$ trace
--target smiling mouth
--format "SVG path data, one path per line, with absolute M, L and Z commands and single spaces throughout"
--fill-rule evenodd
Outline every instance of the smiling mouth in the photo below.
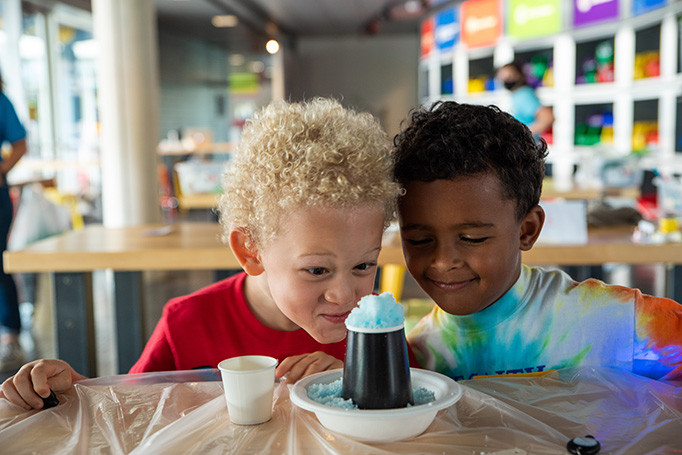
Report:
M 321 316 L 330 322 L 335 323 L 344 323 L 346 319 L 350 313 L 350 311 L 349 311 L 339 314 L 322 314 Z
M 447 282 L 435 280 L 427 278 L 434 286 L 442 290 L 451 292 L 460 290 L 466 287 L 476 280 L 474 278 L 463 281 L 459 281 Z

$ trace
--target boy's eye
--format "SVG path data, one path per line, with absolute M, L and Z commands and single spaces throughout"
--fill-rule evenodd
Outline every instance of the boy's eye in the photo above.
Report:
M 428 238 L 423 238 L 425 239 L 406 239 L 406 241 L 409 245 L 416 246 L 424 245 L 430 242 L 432 240 Z
M 324 275 L 327 271 L 327 269 L 323 267 L 310 267 L 305 269 L 306 271 L 312 275 L 319 276 Z
M 357 270 L 363 271 L 368 270 L 377 265 L 375 262 L 367 262 L 359 264 L 354 268 Z
M 485 242 L 488 238 L 489 237 L 472 237 L 462 236 L 461 239 L 465 242 L 470 243 L 477 244 Z

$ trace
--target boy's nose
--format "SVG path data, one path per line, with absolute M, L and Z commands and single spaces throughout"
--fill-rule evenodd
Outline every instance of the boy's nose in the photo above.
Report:
M 354 301 L 355 297 L 355 289 L 351 280 L 344 278 L 337 278 L 332 282 L 330 286 L 326 291 L 324 296 L 327 301 L 338 304 L 347 304 Z
M 462 263 L 462 260 L 456 248 L 446 244 L 441 243 L 436 247 L 432 261 L 432 266 L 440 270 L 448 270 Z

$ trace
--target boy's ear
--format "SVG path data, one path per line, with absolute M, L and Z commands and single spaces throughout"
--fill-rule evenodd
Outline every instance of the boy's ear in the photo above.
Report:
M 258 251 L 254 244 L 250 235 L 241 229 L 236 229 L 231 231 L 229 237 L 229 245 L 235 257 L 241 266 L 248 275 L 255 276 L 260 275 L 264 270 L 262 263 L 259 256 Z
M 523 251 L 527 251 L 531 249 L 541 233 L 545 218 L 544 210 L 538 205 L 535 205 L 528 213 L 521 222 L 520 237 L 520 249 Z

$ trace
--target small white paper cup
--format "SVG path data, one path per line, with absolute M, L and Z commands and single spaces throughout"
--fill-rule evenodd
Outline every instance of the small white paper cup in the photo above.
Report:
M 221 374 L 228 411 L 231 422 L 241 425 L 253 425 L 266 422 L 271 419 L 275 374 L 275 369 L 279 360 L 266 356 L 251 355 L 230 358 L 222 361 L 217 365 Z

